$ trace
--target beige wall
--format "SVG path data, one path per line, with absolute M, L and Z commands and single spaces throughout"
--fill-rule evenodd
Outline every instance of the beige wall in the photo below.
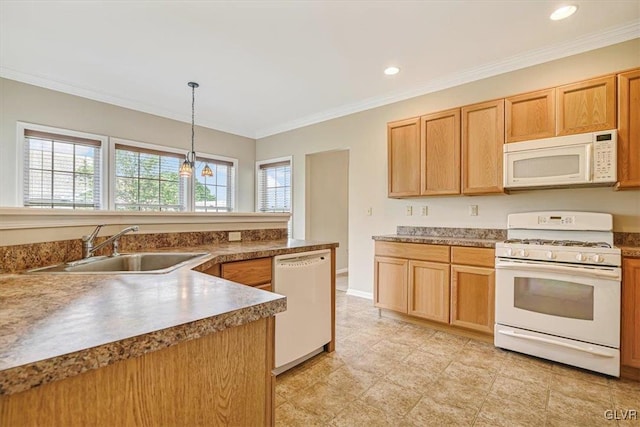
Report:
M 256 154 L 258 160 L 293 154 L 294 188 L 294 215 L 295 235 L 302 238 L 305 231 L 305 155 L 321 151 L 350 149 L 349 180 L 349 261 L 350 289 L 364 293 L 372 293 L 373 269 L 373 235 L 394 233 L 396 225 L 446 226 L 451 227 L 506 227 L 506 215 L 512 212 L 551 209 L 602 211 L 614 214 L 614 228 L 618 231 L 640 232 L 640 192 L 615 192 L 608 188 L 529 191 L 510 195 L 471 197 L 437 197 L 406 200 L 394 200 L 387 198 L 386 122 L 392 121 L 520 93 L 573 82 L 600 75 L 640 66 L 640 38 L 630 41 L 482 80 L 265 138 L 257 140 Z M 414 216 L 406 217 L 405 205 L 429 206 L 429 216 L 419 217 L 419 209 L 414 209 Z M 479 206 L 479 216 L 468 216 L 468 207 L 471 203 Z M 372 217 L 365 214 L 370 206 L 373 210 Z
M 339 241 L 339 246 L 336 250 L 336 270 L 342 270 L 348 268 L 348 184 L 349 152 L 345 150 L 318 153 L 307 156 L 306 165 L 306 183 L 307 187 L 306 214 L 306 228 L 305 238 L 310 240 L 331 241 Z
M 17 158 L 16 151 L 16 122 L 21 121 L 149 143 L 190 150 L 190 124 L 100 102 L 6 79 L 0 78 L 0 207 L 19 206 L 21 202 L 20 196 L 16 194 L 16 179 L 14 166 Z M 238 175 L 237 210 L 243 212 L 254 211 L 254 180 L 255 140 L 198 126 L 196 126 L 196 151 L 236 158 L 238 159 Z M 185 109 L 190 108 L 187 102 Z

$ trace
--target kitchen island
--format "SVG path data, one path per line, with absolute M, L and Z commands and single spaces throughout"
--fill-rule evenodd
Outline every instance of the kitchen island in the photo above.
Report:
M 0 300 L 2 304 L 2 319 L 0 325 L 0 425 L 197 425 L 271 425 L 273 412 L 273 315 L 286 310 L 286 300 L 283 296 L 227 281 L 194 270 L 205 270 L 215 263 L 336 247 L 336 245 L 292 240 L 272 240 L 170 249 L 197 252 L 208 251 L 211 255 L 165 274 L 118 274 L 100 275 L 42 274 L 34 275 L 14 274 L 0 276 Z

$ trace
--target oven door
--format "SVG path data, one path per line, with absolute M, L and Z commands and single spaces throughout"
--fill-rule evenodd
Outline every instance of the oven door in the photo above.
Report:
M 496 296 L 495 315 L 496 323 L 611 347 L 619 348 L 620 338 L 620 307 L 621 301 L 620 268 L 608 267 L 572 266 L 564 264 L 517 260 L 508 260 L 496 258 Z

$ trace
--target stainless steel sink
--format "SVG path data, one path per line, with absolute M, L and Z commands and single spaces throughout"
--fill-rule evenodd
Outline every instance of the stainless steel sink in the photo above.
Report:
M 173 270 L 188 262 L 207 255 L 207 253 L 167 253 L 141 253 L 125 254 L 109 257 L 94 257 L 86 259 L 28 271 L 28 273 L 65 273 L 102 274 L 125 273 L 165 273 Z

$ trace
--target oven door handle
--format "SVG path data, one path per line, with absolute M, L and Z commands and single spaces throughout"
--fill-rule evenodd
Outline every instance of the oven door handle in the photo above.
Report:
M 499 330 L 498 333 L 511 337 L 534 341 L 541 342 L 571 349 L 591 354 L 596 356 L 608 358 L 612 358 L 616 357 L 613 354 L 607 353 L 590 348 L 582 348 L 582 347 L 546 338 L 522 334 L 515 331 L 509 331 Z
M 620 273 L 617 271 L 599 270 L 591 269 L 583 269 L 558 265 L 522 263 L 512 263 L 501 261 L 497 261 L 495 267 L 496 269 L 517 270 L 524 270 L 555 273 L 570 273 L 575 275 L 596 277 L 614 279 L 620 279 Z

